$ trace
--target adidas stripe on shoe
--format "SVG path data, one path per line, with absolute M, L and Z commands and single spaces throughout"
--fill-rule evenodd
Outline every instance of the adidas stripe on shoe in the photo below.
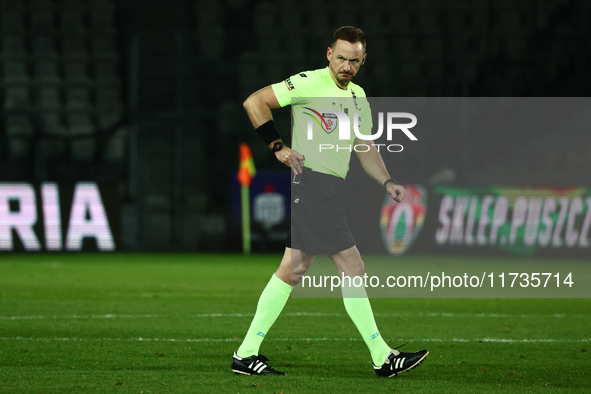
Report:
M 427 350 L 423 350 L 413 353 L 404 353 L 393 349 L 390 352 L 384 364 L 380 366 L 374 366 L 374 370 L 379 377 L 392 377 L 397 376 L 398 373 L 407 371 L 416 367 L 423 362 L 429 353 Z
M 270 360 L 265 356 L 260 354 L 244 358 L 238 357 L 235 351 L 232 358 L 231 370 L 236 374 L 249 375 L 287 375 L 283 372 L 277 371 L 266 363 Z

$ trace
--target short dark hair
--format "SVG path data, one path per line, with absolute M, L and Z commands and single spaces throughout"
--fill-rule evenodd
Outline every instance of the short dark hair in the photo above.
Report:
M 335 31 L 333 35 L 333 39 L 331 45 L 333 49 L 338 39 L 347 41 L 354 44 L 355 43 L 360 42 L 363 47 L 365 53 L 366 49 L 366 42 L 365 35 L 361 29 L 351 26 L 342 26 Z

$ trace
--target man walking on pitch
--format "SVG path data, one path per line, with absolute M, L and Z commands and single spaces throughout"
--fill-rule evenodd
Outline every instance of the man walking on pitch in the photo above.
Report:
M 352 278 L 364 275 L 364 264 L 346 222 L 344 208 L 342 186 L 349 168 L 350 150 L 322 152 L 312 148 L 304 136 L 308 119 L 316 114 L 319 122 L 325 125 L 313 136 L 323 143 L 338 143 L 339 133 L 333 131 L 321 114 L 308 107 L 313 98 L 331 98 L 326 103 L 349 115 L 360 114 L 356 124 L 361 134 L 371 134 L 371 114 L 364 90 L 351 81 L 367 58 L 364 32 L 348 25 L 335 31 L 331 45 L 327 50 L 328 68 L 303 72 L 255 92 L 245 101 L 244 106 L 255 129 L 280 162 L 292 168 L 294 179 L 292 186 L 292 205 L 294 213 L 285 252 L 279 267 L 260 296 L 256 313 L 242 344 L 232 357 L 232 369 L 236 374 L 257 375 L 286 375 L 267 364 L 268 359 L 259 353 L 259 348 L 268 331 L 281 312 L 294 286 L 299 282 L 317 254 L 327 254 L 339 270 L 339 274 Z M 369 349 L 376 375 L 390 377 L 418 366 L 429 355 L 426 350 L 410 353 L 403 353 L 389 347 L 378 331 L 364 287 L 356 288 L 350 285 L 342 288 L 345 308 Z M 389 176 L 381 156 L 373 145 L 367 152 L 356 152 L 363 169 L 373 179 L 397 202 L 402 202 L 405 194 L 405 189 Z M 284 145 L 274 125 L 271 110 L 292 104 L 294 115 L 293 150 Z M 353 135 L 351 142 L 354 146 L 364 141 Z

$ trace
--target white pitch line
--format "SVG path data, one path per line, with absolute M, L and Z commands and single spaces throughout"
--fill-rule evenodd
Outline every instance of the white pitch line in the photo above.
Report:
M 0 320 L 38 320 L 61 319 L 89 319 L 148 318 L 210 318 L 253 317 L 254 313 L 210 313 L 208 314 L 168 315 L 148 314 L 140 314 L 136 315 L 128 314 L 81 315 L 44 316 L 40 315 L 20 316 L 0 316 Z M 375 313 L 374 316 L 385 317 L 438 317 L 461 318 L 590 318 L 591 314 L 542 314 L 538 315 L 532 314 L 511 314 L 489 313 L 400 313 L 392 312 L 394 313 Z M 344 313 L 302 312 L 283 313 L 282 316 L 301 317 L 347 317 L 348 315 Z
M 105 319 L 128 318 L 159 318 L 164 316 L 158 315 L 129 315 L 123 314 L 119 315 L 113 314 L 108 314 L 104 315 L 82 315 L 44 316 L 0 316 L 0 320 L 34 320 L 57 319 Z
M 243 339 L 235 338 L 187 338 L 183 339 L 175 338 L 79 338 L 72 337 L 56 338 L 37 338 L 15 337 L 0 337 L 0 341 L 72 341 L 70 342 L 82 341 L 86 342 L 99 341 L 130 342 L 174 342 L 187 343 L 210 342 L 241 342 Z M 573 339 L 518 339 L 496 338 L 475 338 L 471 339 L 459 338 L 396 338 L 388 338 L 389 341 L 408 342 L 475 342 L 498 343 L 586 343 L 591 341 L 591 338 Z M 320 338 L 269 338 L 266 340 L 275 341 L 361 341 L 361 338 L 332 338 L 322 337 Z

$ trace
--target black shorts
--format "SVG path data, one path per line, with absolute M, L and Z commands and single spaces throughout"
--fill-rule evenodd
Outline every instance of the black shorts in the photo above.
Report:
M 302 174 L 301 185 L 294 184 L 293 179 L 291 186 L 291 226 L 286 243 L 287 247 L 302 250 L 310 255 L 325 254 L 333 254 L 351 248 L 355 243 L 347 223 L 344 211 L 344 179 L 337 177 L 305 169 L 306 171 Z

